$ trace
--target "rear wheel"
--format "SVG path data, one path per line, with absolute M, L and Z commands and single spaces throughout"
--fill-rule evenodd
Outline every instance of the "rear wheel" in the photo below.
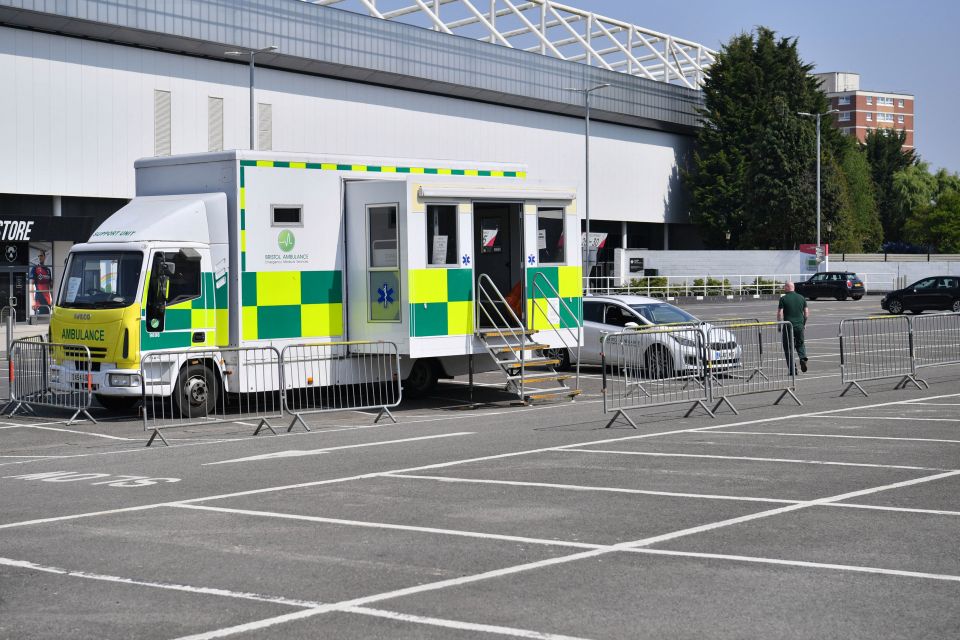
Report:
M 564 348 L 557 348 L 555 349 L 545 349 L 542 353 L 545 358 L 559 360 L 559 363 L 554 367 L 558 370 L 569 370 L 571 367 L 571 362 L 569 350 Z
M 648 377 L 655 379 L 664 379 L 674 376 L 674 361 L 672 355 L 662 346 L 654 346 L 647 350 L 644 356 L 644 364 Z
M 864 296 L 860 295 L 851 296 L 854 301 L 859 301 Z
M 958 300 L 954 300 L 951 307 L 951 311 L 955 313 L 960 313 L 960 299 L 956 299 Z
M 216 378 L 210 369 L 200 364 L 190 364 L 182 367 L 173 396 L 173 404 L 182 417 L 187 418 L 205 417 L 216 410 L 219 393 Z
M 403 380 L 403 390 L 412 396 L 421 396 L 426 394 L 433 390 L 439 377 L 434 363 L 429 359 L 416 359 L 413 363 L 409 374 L 407 378 Z
M 901 301 L 897 299 L 889 301 L 888 306 L 888 310 L 891 314 L 895 314 L 895 315 L 903 313 L 904 309 Z
M 844 291 L 835 296 L 836 300 L 841 301 L 843 301 L 847 299 L 848 294 Z

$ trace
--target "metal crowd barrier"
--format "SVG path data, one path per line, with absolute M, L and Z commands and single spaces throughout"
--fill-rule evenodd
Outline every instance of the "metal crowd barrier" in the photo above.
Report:
M 960 364 L 960 313 L 948 313 L 917 316 L 909 319 L 913 335 L 914 353 L 914 372 L 922 368 L 955 364 Z
M 65 424 L 72 425 L 80 415 L 96 424 L 88 410 L 91 405 L 93 389 L 92 376 L 92 362 L 89 349 L 85 345 L 43 342 L 42 337 L 38 342 L 37 337 L 15 340 L 11 343 L 8 360 L 10 391 L 10 402 L 2 409 L 3 414 L 9 409 L 11 416 L 15 415 L 21 408 L 33 413 L 35 407 L 41 406 L 67 410 L 74 412 Z
M 257 421 L 255 434 L 265 425 L 272 430 L 269 420 L 282 418 L 282 406 L 280 353 L 273 347 L 217 347 L 145 353 L 141 359 L 141 390 L 144 430 L 152 432 L 146 446 L 150 446 L 157 437 L 165 444 L 169 444 L 161 432 L 165 429 L 233 422 L 245 425 L 248 420 Z
M 780 391 L 780 395 L 773 404 L 778 404 L 788 395 L 801 407 L 801 402 L 796 395 L 796 363 L 792 325 L 788 322 L 763 322 L 753 321 L 706 327 L 706 354 L 710 399 L 717 402 L 712 409 L 715 413 L 722 404 L 726 404 L 735 414 L 740 415 L 729 398 L 736 396 Z
M 402 398 L 402 386 L 400 382 L 399 353 L 396 343 L 379 341 L 351 341 L 347 342 L 324 342 L 297 344 L 284 347 L 281 353 L 283 388 L 283 409 L 294 418 L 287 429 L 288 433 L 298 422 L 309 432 L 302 415 L 334 411 L 349 410 L 380 409 L 373 423 L 385 416 L 397 422 L 389 409 L 399 405 Z
M 868 381 L 890 378 L 900 378 L 894 389 L 900 389 L 910 383 L 923 390 L 923 381 L 917 379 L 914 354 L 914 337 L 910 318 L 903 316 L 875 316 L 841 320 L 839 330 L 841 381 L 845 386 L 840 396 L 844 396 L 854 386 L 867 397 L 867 393 L 860 383 Z
M 634 428 L 638 427 L 627 414 L 627 410 L 682 403 L 692 405 L 685 415 L 689 416 L 698 406 L 714 417 L 706 402 L 710 400 L 705 356 L 705 334 L 698 328 L 679 326 L 620 332 L 604 336 L 602 343 L 603 385 L 603 401 L 604 413 L 615 413 L 606 426 L 610 428 L 621 416 Z

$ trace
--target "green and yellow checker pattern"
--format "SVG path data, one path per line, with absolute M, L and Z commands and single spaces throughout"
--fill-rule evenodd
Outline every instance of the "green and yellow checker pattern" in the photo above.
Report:
M 343 335 L 343 309 L 342 272 L 338 270 L 324 271 L 243 272 L 242 277 L 242 340 L 263 340 L 308 337 L 330 337 Z
M 530 328 L 537 330 L 554 330 L 560 328 L 575 328 L 582 325 L 582 287 L 581 268 L 577 266 L 554 266 L 552 267 L 536 267 L 527 269 L 527 323 Z M 565 304 L 561 304 L 553 294 L 554 289 Z M 544 278 L 552 287 L 543 284 Z M 544 276 L 540 278 L 535 277 L 538 273 Z
M 433 268 L 429 269 L 412 269 L 408 271 L 410 299 L 410 337 L 421 337 L 459 335 L 472 335 L 474 330 L 473 287 L 473 270 L 466 268 Z
M 228 289 L 226 278 L 221 279 L 221 287 L 217 288 L 213 272 L 203 272 L 202 278 L 201 296 L 192 300 L 169 306 L 165 310 L 163 332 L 149 333 L 145 322 L 141 322 L 140 349 L 144 351 L 163 349 L 210 346 L 223 346 L 229 344 Z M 191 341 L 195 332 L 204 332 L 204 340 L 196 342 Z M 149 283 L 150 273 L 146 277 Z M 142 308 L 145 310 L 145 299 Z

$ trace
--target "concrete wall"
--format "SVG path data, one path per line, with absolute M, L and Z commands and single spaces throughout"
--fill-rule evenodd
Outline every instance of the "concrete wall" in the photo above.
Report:
M 154 89 L 171 92 L 172 154 L 208 151 L 208 96 L 224 99 L 224 148 L 248 148 L 248 66 L 0 26 L 0 82 L 8 99 L 0 101 L 0 140 L 6 141 L 0 160 L 0 193 L 41 194 L 127 198 L 134 195 L 133 160 L 154 155 Z M 583 120 L 579 118 L 258 67 L 256 102 L 272 104 L 273 150 L 526 164 L 529 180 L 573 187 L 583 194 L 584 166 Z M 596 220 L 689 223 L 678 193 L 678 167 L 692 140 L 684 135 L 594 121 L 591 128 L 591 217 Z

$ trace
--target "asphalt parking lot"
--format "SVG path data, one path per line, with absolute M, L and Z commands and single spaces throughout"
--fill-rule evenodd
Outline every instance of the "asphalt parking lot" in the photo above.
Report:
M 394 412 L 399 424 L 373 423 L 373 413 L 349 412 L 310 417 L 311 432 L 252 436 L 253 425 L 234 423 L 170 431 L 170 447 L 143 447 L 147 438 L 138 419 L 94 412 L 98 425 L 34 417 L 0 418 L 0 638 L 595 638 L 957 638 L 960 628 L 960 366 L 932 369 L 923 375 L 930 389 L 895 389 L 891 379 L 867 384 L 870 397 L 841 393 L 837 332 L 840 319 L 879 312 L 878 298 L 853 302 L 814 301 L 807 334 L 811 368 L 797 380 L 803 406 L 773 405 L 771 394 L 740 399 L 738 416 L 724 411 L 714 419 L 673 406 L 631 413 L 639 428 L 605 427 L 599 368 L 583 370 L 583 394 L 576 402 L 514 407 L 494 374 L 479 375 L 473 403 L 465 380 L 444 381 L 432 397 L 407 402 Z M 746 317 L 773 319 L 775 302 L 700 304 L 687 309 L 703 319 Z

